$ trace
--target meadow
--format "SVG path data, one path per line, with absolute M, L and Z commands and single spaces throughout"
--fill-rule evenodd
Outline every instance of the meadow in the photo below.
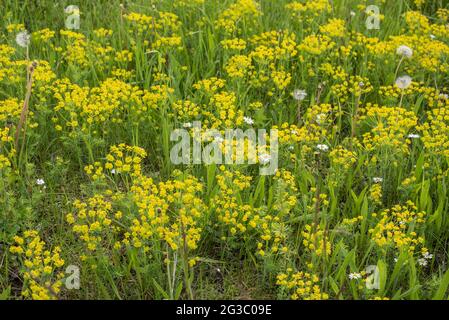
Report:
M 186 299 L 405 300 L 449 299 L 449 225 L 449 2 L 445 0 L 106 0 L 96 1 L 4 0 L 0 1 L 0 33 L 0 299 Z M 260 175 L 260 167 L 270 160 L 271 143 L 265 147 L 265 155 L 253 150 L 249 139 L 241 139 L 246 163 L 173 163 L 171 133 L 182 128 L 194 137 L 193 122 L 201 122 L 200 136 L 204 130 L 253 129 L 278 130 L 277 170 L 272 175 Z M 222 149 L 226 142 L 208 137 L 216 143 Z

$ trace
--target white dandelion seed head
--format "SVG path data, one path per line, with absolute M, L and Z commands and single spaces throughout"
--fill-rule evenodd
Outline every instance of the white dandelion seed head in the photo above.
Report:
M 350 15 L 353 17 L 357 16 L 356 15 L 356 12 L 352 11 L 350 11 Z
M 298 101 L 303 101 L 307 96 L 307 92 L 305 90 L 297 89 L 295 90 L 294 90 L 293 94 L 293 98 Z
M 25 48 L 29 46 L 31 38 L 31 35 L 30 35 L 27 30 L 20 32 L 16 35 L 16 39 L 15 39 L 17 44 L 22 47 Z
M 410 47 L 403 45 L 402 45 L 398 47 L 396 53 L 401 56 L 408 57 L 406 58 L 411 58 L 413 55 L 413 51 Z
M 398 77 L 395 83 L 398 88 L 404 90 L 402 89 L 407 89 L 411 84 L 412 83 L 412 79 L 410 76 L 406 75 L 400 77 Z

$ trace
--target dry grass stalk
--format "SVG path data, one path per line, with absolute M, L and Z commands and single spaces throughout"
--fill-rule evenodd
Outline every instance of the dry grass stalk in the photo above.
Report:
M 15 146 L 16 150 L 18 150 L 19 142 L 19 136 L 22 129 L 26 123 L 27 118 L 29 109 L 29 103 L 32 91 L 33 75 L 34 71 L 37 66 L 37 63 L 38 62 L 34 61 L 29 65 L 28 70 L 27 81 L 26 94 L 23 106 L 18 124 L 16 129 L 15 138 Z

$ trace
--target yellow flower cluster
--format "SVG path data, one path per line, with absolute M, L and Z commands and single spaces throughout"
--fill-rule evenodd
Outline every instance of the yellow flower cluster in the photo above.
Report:
M 329 256 L 331 253 L 331 243 L 325 230 L 319 225 L 314 224 L 313 226 L 308 224 L 304 227 L 304 231 L 302 232 L 303 240 L 303 244 L 307 251 L 318 256 Z
M 237 98 L 235 93 L 227 92 L 221 92 L 213 95 L 209 103 L 212 107 L 213 112 L 206 111 L 202 112 L 205 117 L 204 122 L 208 127 L 213 128 L 230 128 L 238 126 L 243 123 L 243 111 L 237 108 Z
M 355 76 L 351 76 L 347 79 L 340 83 L 333 85 L 332 88 L 333 93 L 338 96 L 340 102 L 342 103 L 346 101 L 349 94 L 353 94 L 355 97 L 359 97 L 364 94 L 371 92 L 373 88 L 369 81 L 369 79 L 365 77 Z
M 135 182 L 131 189 L 133 195 L 133 199 L 138 209 L 138 217 L 133 219 L 129 229 L 129 233 L 125 235 L 124 243 L 129 244 L 137 248 L 143 247 L 147 251 L 153 240 L 162 240 L 166 242 L 172 250 L 195 250 L 201 235 L 201 228 L 197 225 L 202 216 L 206 207 L 200 197 L 203 191 L 203 186 L 196 178 L 189 176 L 185 177 L 179 176 L 176 180 L 157 183 L 156 185 L 151 178 L 146 177 L 142 177 Z
M 252 65 L 251 62 L 251 58 L 247 56 L 243 55 L 235 55 L 237 56 L 232 56 L 229 60 L 225 68 L 226 71 L 231 78 L 242 78 L 246 76 Z
M 197 90 L 201 90 L 207 93 L 212 94 L 221 89 L 225 87 L 226 81 L 222 79 L 220 79 L 216 77 L 215 77 L 210 78 L 201 80 L 194 84 L 193 83 L 193 88 Z
M 10 33 L 14 33 L 26 30 L 25 25 L 21 23 L 19 24 L 8 24 L 6 27 L 7 32 Z
M 17 83 L 21 81 L 21 76 L 20 67 L 26 65 L 26 61 L 16 61 L 12 60 L 12 57 L 15 52 L 14 48 L 7 45 L 1 44 L 0 47 L 0 81 L 7 83 Z
M 60 269 L 64 264 L 64 260 L 60 258 L 61 247 L 55 246 L 51 251 L 45 248 L 46 244 L 40 237 L 37 231 L 33 230 L 29 230 L 24 232 L 22 237 L 18 236 L 14 237 L 15 244 L 10 247 L 10 252 L 18 256 L 21 263 L 21 267 L 20 271 L 23 276 L 23 284 L 22 295 L 26 298 L 30 298 L 34 300 L 43 300 L 56 299 L 60 291 L 64 274 Z
M 245 24 L 250 23 L 256 19 L 261 15 L 259 5 L 256 1 L 252 0 L 237 0 L 237 2 L 230 5 L 227 9 L 223 11 L 215 22 L 217 28 L 225 30 L 226 33 L 231 34 L 239 29 L 239 24 Z
M 1 122 L 12 121 L 17 121 L 21 113 L 22 109 L 23 102 L 20 101 L 16 98 L 11 98 L 4 100 L 0 101 L 0 120 Z
M 369 190 L 369 196 L 371 200 L 378 204 L 381 204 L 382 202 L 382 185 L 376 183 L 371 186 Z
M 422 140 L 428 152 L 437 155 L 442 155 L 449 159 L 449 109 L 446 105 L 446 107 L 434 109 L 428 112 L 428 118 L 426 122 L 419 126 L 419 129 L 423 134 Z
M 32 38 L 36 41 L 41 41 L 45 43 L 49 42 L 49 40 L 53 39 L 55 35 L 55 31 L 51 30 L 47 28 L 43 28 L 45 29 L 42 29 L 32 33 Z
M 375 227 L 369 230 L 373 240 L 378 246 L 384 248 L 393 247 L 399 250 L 407 250 L 410 254 L 414 252 L 417 246 L 424 243 L 424 238 L 416 233 L 424 222 L 425 212 L 417 212 L 417 207 L 413 202 L 408 201 L 404 206 L 396 205 L 389 209 L 384 210 L 378 215 L 374 213 L 371 215 L 375 218 L 378 217 L 380 218 Z
M 105 169 L 110 170 L 115 170 L 116 173 L 130 173 L 134 176 L 141 176 L 141 162 L 147 155 L 146 151 L 140 147 L 134 146 L 130 146 L 123 144 L 118 144 L 120 145 L 110 147 L 110 153 L 106 157 L 107 162 L 105 165 Z
M 11 166 L 11 162 L 10 162 L 9 158 L 1 154 L 0 155 L 0 170 L 2 170 L 6 168 L 9 168 Z
M 288 268 L 286 273 L 282 273 L 277 275 L 277 279 L 276 284 L 289 293 L 292 300 L 326 300 L 330 297 L 326 293 L 322 293 L 319 285 L 320 281 L 317 275 L 306 272 L 293 272 L 294 269 Z
M 345 21 L 341 19 L 333 18 L 334 19 L 330 19 L 328 23 L 324 25 L 320 26 L 320 29 L 319 27 L 320 32 L 327 35 L 331 37 L 344 37 L 346 33 L 345 22 Z
M 77 200 L 74 202 L 75 212 L 66 215 L 66 219 L 69 224 L 74 226 L 72 228 L 73 231 L 85 245 L 88 251 L 95 251 L 101 247 L 107 246 L 107 239 L 112 236 L 114 228 L 112 224 L 114 217 L 112 210 L 112 204 L 101 195 L 96 195 L 83 202 Z M 115 218 L 118 219 L 121 217 L 121 213 L 117 211 Z
M 244 50 L 246 47 L 246 41 L 242 39 L 238 38 L 233 38 L 235 39 L 226 39 L 221 41 L 220 43 L 223 47 L 224 49 L 239 50 Z
M 371 131 L 363 135 L 363 142 L 366 149 L 371 151 L 379 148 L 390 147 L 405 153 L 407 153 L 410 141 L 407 137 L 408 132 L 417 126 L 417 118 L 414 112 L 404 108 L 379 106 L 376 104 L 367 103 L 366 106 L 361 108 L 360 121 L 368 123 L 372 127 Z
M 295 17 L 305 13 L 306 14 L 311 14 L 315 16 L 319 16 L 321 14 L 327 12 L 331 12 L 332 8 L 328 0 L 315 0 L 313 1 L 307 1 L 303 3 L 295 1 L 287 4 L 285 9 L 291 10 L 292 17 Z
M 84 168 L 85 172 L 95 181 L 104 177 L 104 172 L 107 171 L 112 175 L 119 174 L 129 174 L 133 177 L 138 177 L 142 175 L 141 162 L 147 155 L 146 151 L 140 147 L 127 145 L 123 143 L 118 145 L 110 147 L 110 151 L 105 158 L 106 162 L 104 165 L 97 160 L 94 164 L 88 165 Z
M 174 103 L 173 102 L 172 107 L 176 116 L 178 120 L 187 120 L 189 121 L 196 118 L 200 115 L 201 109 L 197 104 L 188 100 L 180 100 Z
M 156 16 L 149 16 L 142 14 L 134 12 L 124 15 L 124 17 L 130 24 L 130 29 L 136 31 L 140 34 L 148 33 L 152 33 L 168 35 L 172 34 L 178 31 L 181 25 L 179 18 L 176 14 L 162 11 L 158 11 Z
M 225 226 L 227 226 L 231 237 L 235 235 L 239 235 L 245 239 L 255 233 L 259 241 L 257 244 L 257 252 L 259 256 L 264 257 L 268 248 L 272 254 L 281 253 L 285 253 L 289 250 L 285 243 L 285 225 L 281 222 L 282 212 L 278 202 L 279 215 L 274 217 L 265 213 L 261 208 L 255 208 L 246 204 L 240 204 L 236 194 L 249 189 L 251 178 L 242 174 L 238 171 L 234 172 L 228 171 L 223 167 L 219 169 L 223 172 L 217 176 L 217 183 L 219 187 L 219 194 L 212 199 L 213 207 L 218 216 L 218 221 Z M 280 195 L 289 198 L 290 202 L 294 201 L 286 193 Z M 223 241 L 227 239 L 227 236 L 222 236 Z M 283 174 L 288 180 L 288 173 Z M 292 181 L 283 183 L 291 184 Z
M 70 132 L 69 136 L 74 134 L 74 129 L 79 128 L 81 131 L 88 132 L 90 127 L 96 124 L 98 125 L 110 123 L 122 123 L 126 118 L 134 124 L 145 120 L 149 115 L 147 111 L 151 109 L 155 109 L 167 99 L 172 90 L 164 85 L 159 85 L 153 86 L 148 90 L 143 90 L 137 87 L 117 79 L 108 78 L 101 83 L 99 87 L 81 87 L 72 83 L 68 79 L 58 80 L 53 84 L 48 86 L 57 102 L 55 108 L 56 114 L 52 119 L 55 124 L 55 128 L 59 131 L 66 130 Z M 103 128 L 103 133 L 107 133 L 109 129 Z
M 113 34 L 113 30 L 109 29 L 101 28 L 97 29 L 96 29 L 93 31 L 95 36 L 99 38 L 105 38 L 111 36 Z
M 336 46 L 336 43 L 332 41 L 330 37 L 326 35 L 307 35 L 303 40 L 298 47 L 299 51 L 314 55 L 320 55 Z
M 273 206 L 273 209 L 279 212 L 278 215 L 280 218 L 286 214 L 290 213 L 297 203 L 297 197 L 296 197 L 298 190 L 296 184 L 294 175 L 290 171 L 283 169 L 276 171 L 275 178 L 276 183 L 277 181 L 276 190 L 275 202 Z
M 346 170 L 350 169 L 357 161 L 357 157 L 356 153 L 347 149 L 340 145 L 335 148 L 329 153 L 329 156 L 333 164 L 340 167 L 344 168 Z
M 133 58 L 133 53 L 128 50 L 121 50 L 123 51 L 116 52 L 115 59 L 116 62 L 123 63 L 131 62 Z

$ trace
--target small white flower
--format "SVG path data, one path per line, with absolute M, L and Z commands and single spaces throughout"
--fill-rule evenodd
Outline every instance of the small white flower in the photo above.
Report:
M 444 93 L 440 94 L 439 95 L 440 100 L 441 99 L 445 99 L 448 100 L 449 99 L 449 95 L 447 94 L 442 94 Z
M 375 183 L 379 183 L 383 182 L 383 178 L 379 177 L 373 177 L 373 182 Z
M 427 266 L 428 263 L 426 259 L 422 258 L 418 259 L 418 264 L 421 266 Z
M 329 150 L 329 146 L 328 146 L 324 144 L 318 144 L 317 147 L 318 150 L 323 151 L 325 152 Z
M 356 12 L 352 11 L 351 10 L 350 14 L 352 17 L 356 16 Z
M 183 126 L 185 128 L 191 128 L 192 127 L 192 123 L 188 122 L 186 123 L 184 123 Z
M 406 75 L 404 76 L 398 77 L 395 83 L 396 85 L 399 89 L 406 89 L 410 86 L 412 82 L 412 78 L 410 76 Z
M 435 35 L 431 34 L 430 37 L 433 41 L 436 37 Z
M 16 39 L 15 39 L 17 44 L 22 47 L 25 48 L 29 46 L 31 38 L 31 35 L 30 35 L 27 30 L 20 32 L 16 35 Z
M 396 262 L 398 262 L 398 258 L 396 256 L 394 259 L 394 262 L 398 263 Z
M 252 118 L 248 117 L 244 116 L 246 117 L 243 117 L 244 122 L 249 125 L 253 125 L 254 124 L 254 120 Z
M 420 135 L 418 134 L 409 134 L 407 137 L 411 139 L 419 139 L 420 137 Z
M 363 278 L 361 277 L 363 276 L 359 273 L 350 273 L 348 277 L 349 277 L 350 280 L 355 280 Z
M 293 98 L 298 101 L 300 101 L 304 100 L 307 96 L 307 94 L 305 90 L 297 89 L 295 90 L 294 90 L 293 94 Z
M 423 254 L 423 258 L 429 260 L 431 260 L 433 258 L 433 254 L 431 254 L 427 252 L 426 252 L 424 253 Z
M 396 53 L 401 56 L 404 56 L 408 58 L 411 58 L 413 54 L 413 50 L 409 47 L 404 45 L 402 45 L 398 47 Z
M 292 129 L 291 132 L 292 135 L 297 135 L 298 133 L 296 130 Z
M 271 158 L 272 157 L 268 154 L 264 153 L 259 155 L 259 162 L 263 165 L 268 164 L 270 162 Z
M 116 174 L 116 170 L 114 169 L 112 169 L 111 172 L 111 174 Z
M 45 181 L 42 179 L 37 179 L 36 182 L 36 184 L 40 186 L 45 185 Z

